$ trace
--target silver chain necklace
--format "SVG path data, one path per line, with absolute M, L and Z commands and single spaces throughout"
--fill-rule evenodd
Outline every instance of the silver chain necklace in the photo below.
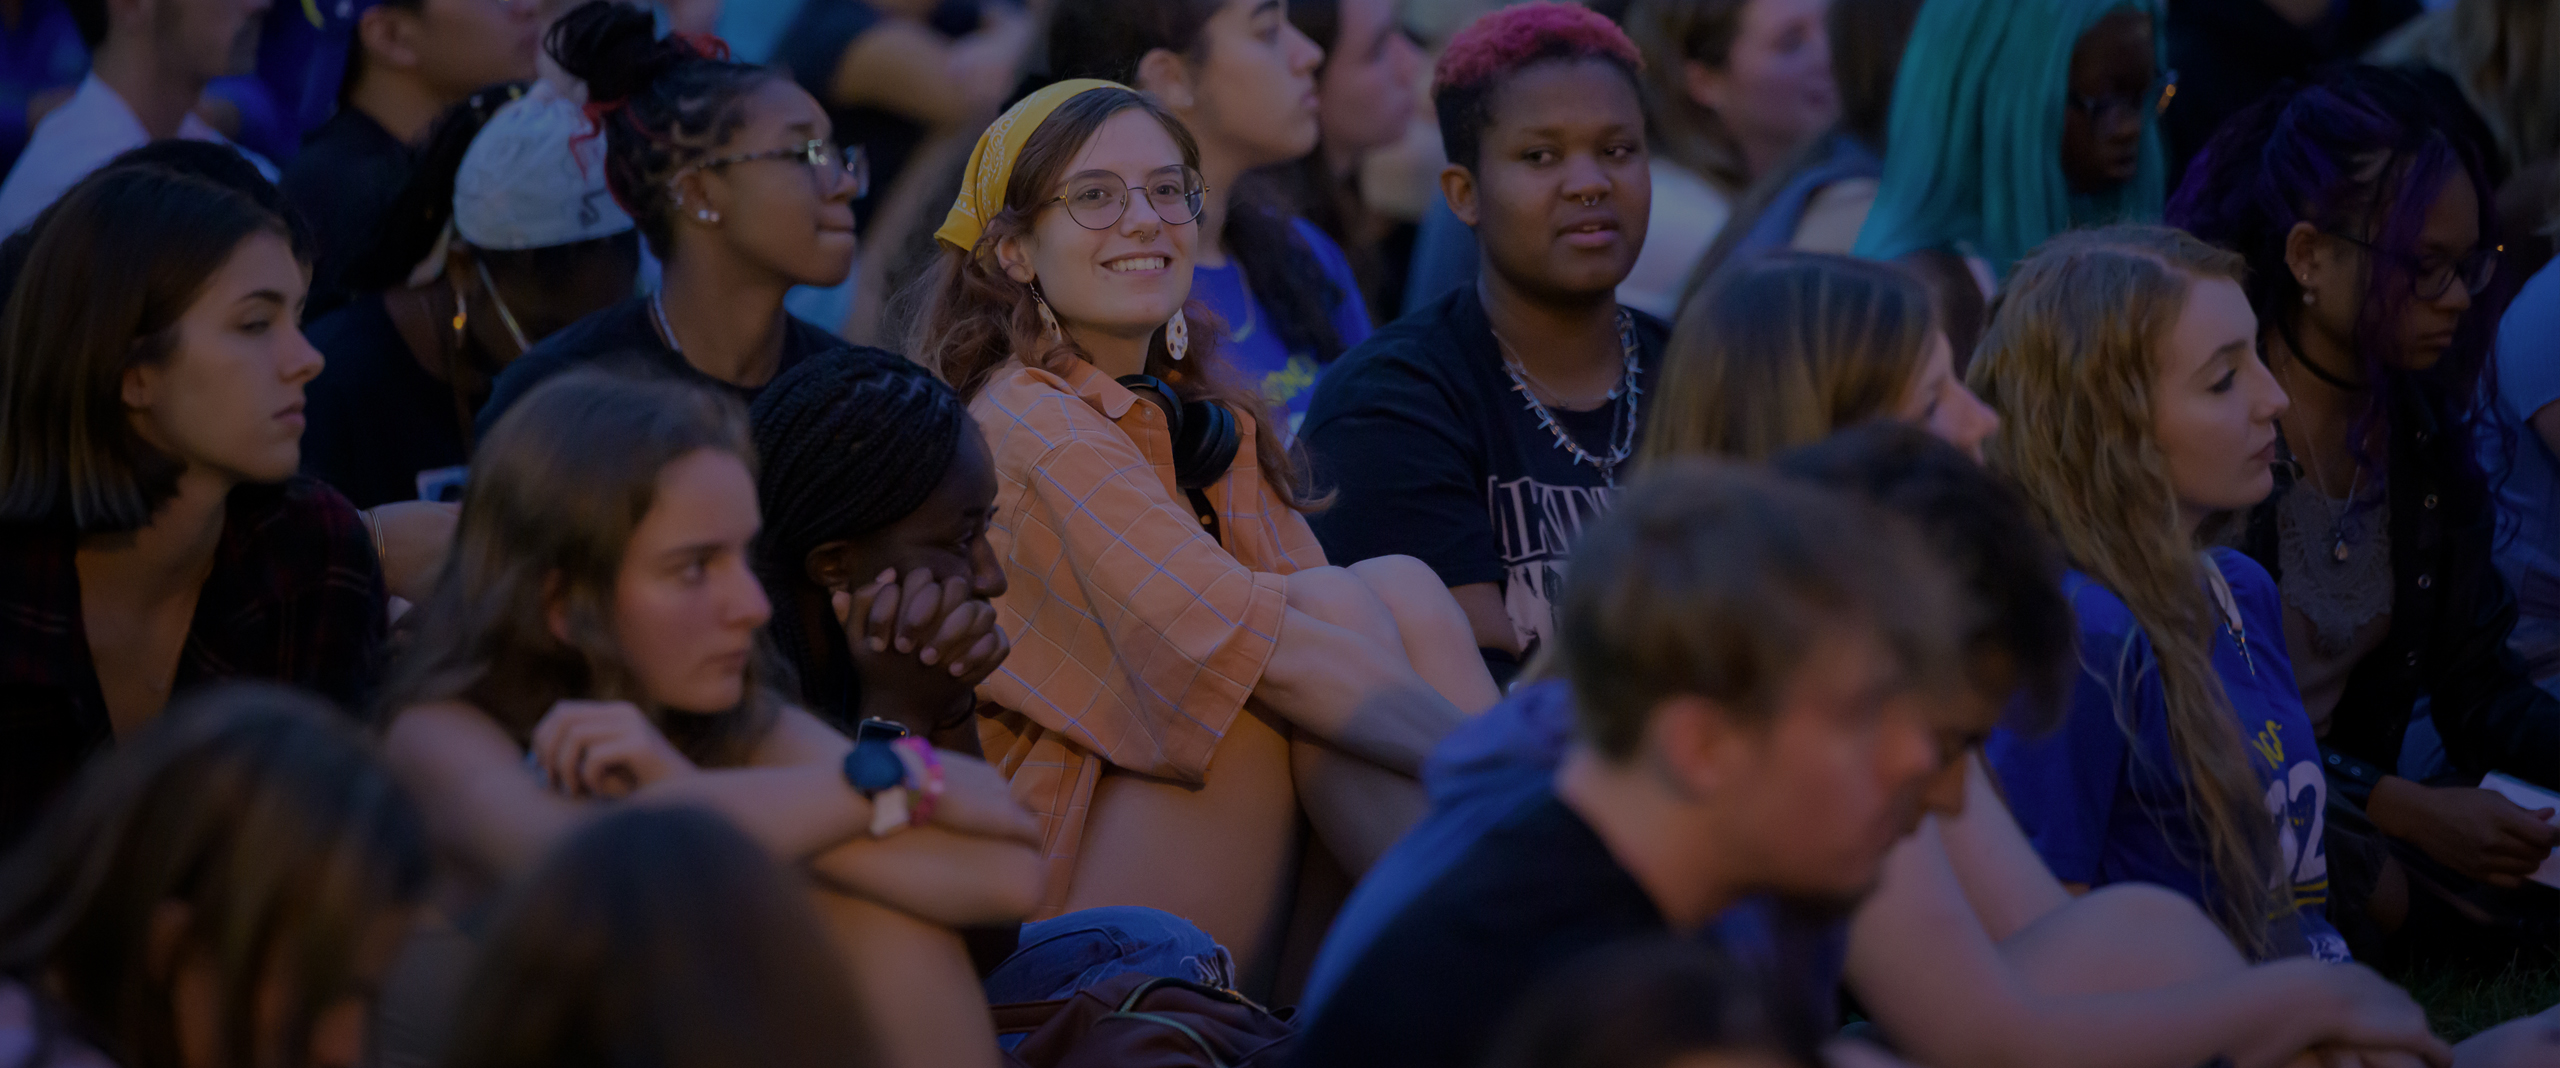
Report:
M 1641 395 L 1639 354 L 1633 314 L 1621 306 L 1616 317 L 1623 358 L 1622 380 L 1603 399 L 1613 404 L 1623 396 L 1626 402 L 1615 406 L 1610 437 L 1613 443 L 1606 456 L 1594 455 L 1572 439 L 1537 395 L 1543 385 L 1533 388 L 1533 379 L 1509 342 L 1497 331 L 1492 331 L 1502 351 L 1503 364 L 1516 392 L 1524 398 L 1527 409 L 1553 437 L 1555 446 L 1571 455 L 1577 463 L 1588 464 L 1600 471 L 1607 486 L 1615 488 L 1615 471 L 1632 456 L 1640 413 Z

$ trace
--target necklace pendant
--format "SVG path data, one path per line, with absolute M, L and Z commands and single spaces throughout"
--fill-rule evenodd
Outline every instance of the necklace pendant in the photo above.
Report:
M 2341 563 L 2347 562 L 2351 558 L 2352 552 L 2341 535 L 2333 543 L 2331 554 L 2334 560 Z

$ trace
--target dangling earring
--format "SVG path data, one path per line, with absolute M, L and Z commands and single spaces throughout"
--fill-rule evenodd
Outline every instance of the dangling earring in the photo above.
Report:
M 1033 288 L 1032 292 L 1037 310 L 1044 327 L 1044 338 L 1054 343 L 1062 340 L 1062 329 L 1054 314 L 1037 288 Z
M 1188 333 L 1186 316 L 1178 309 L 1166 325 L 1166 341 L 1169 358 L 1173 361 L 1180 362 L 1186 357 L 1188 346 Z
M 2306 305 L 2312 305 L 2316 304 L 2316 292 L 2306 289 L 2303 293 L 2303 303 Z
M 458 280 L 449 280 L 456 303 L 455 311 L 450 321 L 450 325 L 457 349 L 463 345 L 468 319 L 468 309 L 467 296 Z

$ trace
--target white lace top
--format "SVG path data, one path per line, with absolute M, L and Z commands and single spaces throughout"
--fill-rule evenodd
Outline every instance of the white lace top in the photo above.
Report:
M 2354 504 L 2327 496 L 2308 480 L 2295 483 L 2277 503 L 2277 521 L 2286 643 L 2306 711 L 2316 733 L 2323 734 L 2355 665 L 2384 641 L 2389 629 L 2394 590 L 2386 489 L 2379 484 L 2380 472 L 2366 472 L 2365 481 L 2373 487 L 2358 494 Z

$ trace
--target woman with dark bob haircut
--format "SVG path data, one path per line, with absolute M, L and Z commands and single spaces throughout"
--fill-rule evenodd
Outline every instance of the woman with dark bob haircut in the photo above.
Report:
M 105 171 L 77 187 L 53 208 L 36 237 L 0 328 L 0 651 L 0 718 L 13 726 L 0 751 L 0 847 L 4 847 L 89 756 L 155 718 L 175 691 L 224 678 L 270 679 L 311 688 L 345 705 L 364 700 L 384 634 L 385 585 L 365 520 L 332 488 L 298 475 L 304 389 L 323 363 L 296 326 L 309 268 L 283 219 L 240 192 L 152 166 Z

